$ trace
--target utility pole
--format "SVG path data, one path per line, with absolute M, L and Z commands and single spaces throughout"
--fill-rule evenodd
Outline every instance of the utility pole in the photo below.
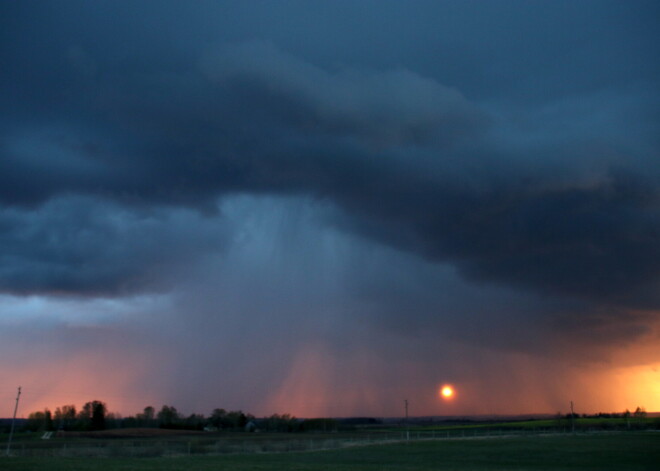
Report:
M 409 430 L 408 417 L 408 400 L 406 399 L 404 400 L 405 408 L 405 414 L 406 432 L 406 437 L 408 441 L 410 438 Z
M 575 421 L 574 412 L 573 401 L 570 401 L 571 411 L 571 419 L 572 433 L 575 433 Z
M 8 456 L 10 456 L 11 441 L 12 441 L 14 429 L 14 424 L 17 412 L 21 391 L 21 387 L 19 385 L 18 389 L 18 393 L 17 394 L 15 407 L 11 424 L 10 431 L 10 432 L 7 445 L 6 454 Z

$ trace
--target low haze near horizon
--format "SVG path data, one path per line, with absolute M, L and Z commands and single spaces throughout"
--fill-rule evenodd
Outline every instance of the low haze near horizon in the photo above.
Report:
M 0 2 L 0 331 L 0 418 L 12 415 L 17 385 L 24 387 L 19 413 L 100 399 L 125 416 L 168 403 L 186 414 L 239 409 L 260 416 L 283 412 L 299 416 L 402 416 L 407 398 L 412 416 L 567 412 L 573 400 L 578 413 L 660 408 L 660 6 L 654 1 L 381 1 L 65 1 Z M 439 395 L 445 383 L 456 389 L 450 401 Z

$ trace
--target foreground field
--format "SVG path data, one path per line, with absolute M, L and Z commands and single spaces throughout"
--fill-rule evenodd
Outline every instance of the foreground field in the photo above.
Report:
M 605 433 L 581 435 L 530 436 L 452 439 L 351 447 L 330 451 L 203 456 L 187 456 L 163 458 L 60 458 L 54 457 L 32 458 L 0 458 L 0 468 L 5 471 L 45 469 L 56 471 L 98 470 L 103 471 L 161 470 L 165 471 L 186 470 L 216 470 L 259 471 L 282 470 L 338 471 L 371 470 L 388 471 L 455 470 L 475 471 L 480 470 L 656 470 L 660 469 L 660 432 L 629 432 L 625 433 Z

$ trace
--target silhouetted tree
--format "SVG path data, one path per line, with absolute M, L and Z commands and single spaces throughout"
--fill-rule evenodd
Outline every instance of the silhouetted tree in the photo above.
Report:
M 246 414 L 239 410 L 237 411 L 231 411 L 227 412 L 225 409 L 215 408 L 211 414 L 208 420 L 210 424 L 219 429 L 244 429 L 245 426 L 249 421 L 254 420 L 254 415 Z
M 124 419 L 119 413 L 107 412 L 105 416 L 105 429 L 114 429 L 121 428 L 123 423 Z
M 92 401 L 91 430 L 104 430 L 106 427 L 106 418 L 107 408 L 106 404 L 100 401 Z
M 327 418 L 318 418 L 314 419 L 307 419 L 299 424 L 299 429 L 303 431 L 324 431 L 322 432 L 337 431 L 340 424 L 336 420 Z
M 76 409 L 74 405 L 65 405 L 61 407 L 57 407 L 55 411 L 54 418 L 57 428 L 65 430 L 70 430 L 74 427 L 76 419 Z
M 90 401 L 84 404 L 81 410 L 78 414 L 78 419 L 77 428 L 84 430 L 101 430 L 105 429 L 105 418 L 107 410 L 106 404 L 101 401 L 96 400 Z
M 293 417 L 288 414 L 274 414 L 268 418 L 266 423 L 269 431 L 290 432 L 296 431 L 299 427 L 299 422 Z
M 221 429 L 226 425 L 226 421 L 227 411 L 221 408 L 215 408 L 212 412 L 209 418 L 209 423 L 216 428 Z
M 41 411 L 33 412 L 29 414 L 27 423 L 25 427 L 27 430 L 34 431 L 48 431 L 53 430 L 53 424 L 52 415 L 49 409 L 46 408 L 43 412 Z
M 647 413 L 645 409 L 645 408 L 640 407 L 638 406 L 633 414 L 634 419 L 634 423 L 635 421 L 637 427 L 642 427 L 646 422 Z
M 645 419 L 647 415 L 646 411 L 645 409 L 638 406 L 633 414 L 633 416 L 637 419 Z
M 186 418 L 183 424 L 184 428 L 194 430 L 203 430 L 206 420 L 204 416 L 200 414 L 192 414 Z
M 137 414 L 136 419 L 140 426 L 144 426 L 149 427 L 154 426 L 156 422 L 155 418 L 156 414 L 155 415 L 155 410 L 152 406 L 148 406 L 144 408 L 142 413 Z
M 179 421 L 180 417 L 178 412 L 176 408 L 172 406 L 163 405 L 157 416 L 158 421 L 161 428 L 172 428 L 176 427 Z
M 155 409 L 151 406 L 146 406 L 143 411 L 143 415 L 145 420 L 150 421 L 154 420 L 155 416 Z

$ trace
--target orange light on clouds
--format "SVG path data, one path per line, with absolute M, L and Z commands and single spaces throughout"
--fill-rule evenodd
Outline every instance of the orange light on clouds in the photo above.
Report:
M 618 409 L 628 408 L 632 410 L 638 406 L 643 407 L 648 411 L 655 412 L 660 411 L 660 364 L 652 364 L 618 369 L 615 373 L 611 375 L 610 382 L 613 386 L 614 391 L 611 399 L 616 402 Z
M 453 387 L 449 385 L 445 385 L 441 388 L 440 395 L 441 395 L 443 399 L 448 400 L 454 397 L 455 392 Z

